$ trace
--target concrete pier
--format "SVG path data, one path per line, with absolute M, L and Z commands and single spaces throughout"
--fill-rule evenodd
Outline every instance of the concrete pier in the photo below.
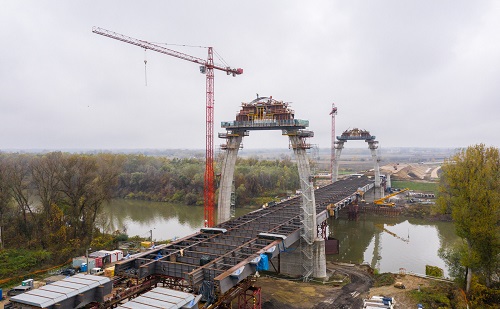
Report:
M 234 180 L 234 171 L 237 158 L 238 151 L 240 147 L 242 140 L 243 136 L 240 135 L 233 136 L 227 137 L 226 151 L 222 161 L 221 176 L 219 188 L 218 202 L 217 223 L 219 224 L 230 220 L 231 193 L 233 178 Z

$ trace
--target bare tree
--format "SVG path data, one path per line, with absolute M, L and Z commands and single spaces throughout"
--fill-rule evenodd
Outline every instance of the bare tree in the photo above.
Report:
M 40 240 L 43 248 L 46 248 L 48 244 L 46 238 L 47 233 L 54 232 L 49 229 L 49 222 L 52 222 L 52 212 L 53 206 L 59 204 L 61 195 L 59 188 L 60 179 L 58 175 L 62 173 L 61 159 L 63 155 L 59 152 L 53 152 L 44 155 L 35 157 L 32 162 L 31 167 L 31 174 L 34 188 L 40 200 L 42 210 L 38 216 L 40 229 Z M 60 227 L 52 227 L 57 229 Z
M 5 161 L 6 161 L 6 157 L 4 155 L 0 155 L 0 250 L 4 248 L 3 231 L 4 223 L 4 217 L 8 209 L 9 204 L 12 199 L 11 192 L 11 188 L 10 183 L 7 176 L 9 172 L 8 171 L 8 166 Z
M 69 209 L 70 219 L 73 229 L 74 237 L 88 237 L 89 242 L 93 235 L 94 224 L 102 203 L 110 199 L 112 195 L 112 188 L 115 186 L 120 168 L 120 159 L 116 156 L 102 154 L 98 156 L 76 155 L 63 155 L 62 162 L 63 171 L 60 175 L 60 188 L 65 198 L 65 202 Z
M 7 164 L 9 167 L 7 176 L 11 185 L 11 190 L 12 196 L 16 203 L 22 215 L 21 228 L 21 232 L 25 235 L 28 240 L 28 245 L 32 244 L 33 240 L 35 212 L 32 199 L 34 191 L 31 181 L 31 168 L 32 156 L 27 155 L 8 156 Z

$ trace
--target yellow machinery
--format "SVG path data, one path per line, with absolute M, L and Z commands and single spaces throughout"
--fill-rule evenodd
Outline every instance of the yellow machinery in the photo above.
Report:
M 399 191 L 392 193 L 381 198 L 373 201 L 375 205 L 383 206 L 387 206 L 394 207 L 396 203 L 392 202 L 386 202 L 388 199 L 399 194 L 409 190 L 409 188 L 406 188 Z
M 365 203 L 365 201 L 364 197 L 365 191 L 364 191 L 360 189 L 358 189 L 356 193 L 358 194 L 360 198 L 360 202 L 363 203 Z

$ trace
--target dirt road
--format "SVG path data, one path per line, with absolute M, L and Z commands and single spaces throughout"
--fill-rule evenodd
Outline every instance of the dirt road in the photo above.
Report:
M 299 308 L 304 308 L 325 309 L 329 308 L 340 309 L 357 309 L 362 308 L 362 299 L 367 296 L 373 281 L 369 273 L 361 268 L 356 266 L 333 264 L 328 264 L 327 269 L 334 275 L 339 275 L 345 278 L 348 283 L 342 287 L 338 287 L 338 282 L 328 282 L 324 284 L 316 282 L 312 282 L 306 283 L 298 281 L 294 281 L 264 277 L 259 278 L 256 285 L 261 286 L 262 290 L 262 309 Z

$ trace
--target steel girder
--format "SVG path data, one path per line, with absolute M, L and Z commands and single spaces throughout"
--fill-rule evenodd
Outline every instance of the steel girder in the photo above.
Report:
M 262 254 L 266 254 L 271 258 L 276 257 L 283 250 L 299 240 L 301 227 L 300 216 L 300 210 L 301 200 L 299 196 L 266 208 L 259 209 L 241 217 L 220 224 L 214 229 L 203 229 L 199 232 L 177 240 L 165 246 L 161 246 L 128 260 L 119 262 L 115 267 L 115 275 L 142 279 L 154 275 L 184 279 L 193 291 L 197 291 L 204 281 L 213 281 L 216 294 L 221 295 L 249 276 L 254 274 L 256 269 L 255 260 Z M 362 187 L 372 182 L 367 177 L 353 177 L 345 180 L 341 180 L 315 190 L 315 195 L 317 210 L 317 224 L 323 222 L 328 216 L 326 209 L 327 205 L 340 202 L 354 195 L 358 188 Z M 258 237 L 262 233 L 284 236 L 273 239 Z

